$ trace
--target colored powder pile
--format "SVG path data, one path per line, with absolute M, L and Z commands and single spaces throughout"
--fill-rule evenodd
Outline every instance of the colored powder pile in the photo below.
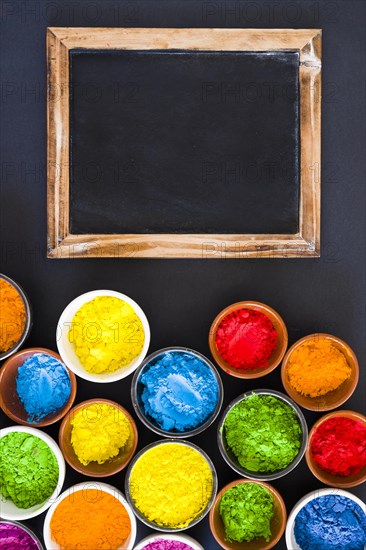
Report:
M 110 296 L 99 296 L 83 305 L 76 313 L 72 321 L 72 325 L 68 334 L 69 339 L 79 360 L 88 373 L 98 374 L 110 373 L 130 364 L 142 351 L 145 336 L 141 320 L 130 305 L 121 299 Z
M 40 546 L 38 544 L 30 534 L 19 525 L 14 524 L 5 522 L 0 522 L 0 548 L 3 550 L 40 550 Z
M 341 386 L 351 375 L 351 368 L 348 364 L 345 355 L 335 345 L 325 338 L 319 338 L 307 341 L 297 347 L 290 356 L 287 366 L 287 375 L 289 383 L 293 389 L 304 396 L 315 397 L 325 395 Z
M 190 546 L 185 543 L 179 541 L 162 539 L 158 539 L 143 546 L 143 550 L 193 550 L 191 546 Z
M 23 334 L 26 321 L 26 314 L 25 305 L 22 298 L 17 290 L 14 286 L 4 279 L 0 277 L 0 353 L 4 353 L 14 347 L 19 341 Z
M 271 530 L 270 525 L 274 512 L 274 504 L 272 494 L 264 487 L 255 483 L 242 483 L 231 488 L 226 491 L 220 501 L 219 512 L 223 522 L 225 531 L 226 539 L 230 542 L 250 542 L 258 537 L 262 537 L 268 542 L 271 536 Z
M 215 410 L 219 394 L 219 388 L 217 380 L 209 366 L 197 356 L 191 353 L 176 351 L 174 352 L 167 352 L 157 357 L 155 361 L 147 366 L 140 377 L 139 382 L 143 388 L 141 395 L 142 407 L 146 415 L 154 420 L 162 430 L 183 432 L 191 430 L 205 423 Z
M 338 495 L 328 495 L 326 496 L 321 496 L 311 501 L 302 508 L 296 517 L 294 527 L 294 533 L 296 541 L 301 550 L 364 550 L 366 543 L 366 515 L 360 506 L 349 498 Z
M 229 365 L 235 368 L 249 370 L 268 366 L 268 361 L 276 347 L 277 343 L 277 333 L 271 320 L 264 314 L 258 311 L 246 309 L 240 309 L 229 314 L 222 320 L 216 332 L 215 343 L 219 354 Z
M 366 466 L 366 426 L 361 422 L 350 418 L 338 416 L 330 418 L 321 423 L 314 433 L 311 439 L 310 446 L 311 453 L 314 460 L 320 468 L 334 476 L 341 476 L 345 477 L 359 473 L 362 468 Z
M 66 404 L 69 399 L 71 391 L 71 381 L 67 370 L 63 363 L 52 356 L 44 353 L 36 353 L 30 357 L 19 367 L 16 382 L 17 393 L 21 401 L 28 416 L 28 422 L 39 422 L 48 415 L 55 412 Z
M 131 532 L 131 523 L 128 513 L 122 503 L 116 498 L 110 494 L 100 490 L 89 488 L 74 492 L 70 498 L 64 498 L 56 508 L 51 518 L 50 527 L 52 539 L 64 550 L 94 550 L 98 549 L 117 550 L 126 542 Z
M 26 509 L 45 501 L 53 494 L 58 482 L 59 469 L 55 455 L 47 444 L 39 438 L 28 433 L 20 432 L 11 432 L 0 439 L 0 454 L 2 458 L 0 464 L 0 482 L 1 492 L 4 498 L 10 498 L 18 508 Z
M 185 528 L 205 510 L 211 497 L 213 489 L 213 479 L 209 465 L 204 457 L 196 450 L 181 443 L 164 443 L 149 449 L 137 460 L 132 469 L 130 479 L 130 493 L 135 506 L 148 521 L 153 522 L 162 527 L 177 528 Z
M 240 466 L 249 471 L 256 472 L 270 473 L 286 468 L 297 456 L 301 447 L 302 439 L 302 430 L 298 417 L 290 405 L 273 396 L 261 394 L 253 394 L 234 405 L 227 415 L 223 428 L 227 446 L 237 459 Z
M 71 436 L 71 442 L 78 459 L 83 465 L 87 465 L 91 462 L 95 461 L 101 464 L 117 456 L 133 436 L 130 422 L 120 409 L 108 404 L 102 403 L 96 403 L 88 405 L 77 410 L 73 415 L 71 422 L 72 427 Z

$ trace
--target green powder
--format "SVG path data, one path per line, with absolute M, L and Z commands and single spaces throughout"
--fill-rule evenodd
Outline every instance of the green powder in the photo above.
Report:
M 290 405 L 273 396 L 261 394 L 254 394 L 235 405 L 228 414 L 224 423 L 224 433 L 228 447 L 237 459 L 239 464 L 245 469 L 252 472 L 271 473 L 286 468 L 295 458 L 300 450 L 302 439 L 302 431 L 300 423 L 296 414 Z
M 249 542 L 258 537 L 264 537 L 267 542 L 270 540 L 271 534 L 270 524 L 274 513 L 274 504 L 272 494 L 265 488 L 255 483 L 248 482 L 236 485 L 225 492 L 220 502 L 219 511 L 225 528 L 226 540 L 233 542 Z
M 11 432 L 0 439 L 0 489 L 3 497 L 11 499 L 18 508 L 26 509 L 44 502 L 53 492 L 57 485 L 59 472 L 58 464 L 55 456 L 48 445 L 41 439 L 25 432 Z

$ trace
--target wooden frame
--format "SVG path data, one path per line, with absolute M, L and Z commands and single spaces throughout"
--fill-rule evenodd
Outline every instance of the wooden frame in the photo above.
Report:
M 321 30 L 317 29 L 155 29 L 133 28 L 58 28 L 50 27 L 47 32 L 48 93 L 47 110 L 48 181 L 48 258 L 103 257 L 226 258 L 263 257 L 318 257 L 320 253 L 320 159 L 321 137 Z M 76 235 L 69 232 L 69 49 L 176 49 L 226 51 L 263 51 L 296 50 L 300 52 L 300 135 L 301 139 L 299 232 L 291 235 L 253 234 L 174 234 Z

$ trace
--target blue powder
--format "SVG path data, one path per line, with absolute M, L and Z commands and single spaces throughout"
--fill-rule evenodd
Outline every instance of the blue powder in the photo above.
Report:
M 366 516 L 361 507 L 356 503 L 350 499 L 339 495 L 328 495 L 319 497 L 311 501 L 301 509 L 296 517 L 294 527 L 295 540 L 302 550 L 364 550 L 366 542 Z
M 174 431 L 183 432 L 192 430 L 205 423 L 217 406 L 219 394 L 219 386 L 217 380 L 209 366 L 197 356 L 187 352 L 175 351 L 160 355 L 144 369 L 138 384 L 143 387 L 141 394 L 141 404 L 146 416 L 152 418 L 160 428 L 166 431 Z
M 33 423 L 38 422 L 51 413 L 64 406 L 67 402 L 70 396 L 71 390 L 71 383 L 68 371 L 64 365 L 58 360 L 50 355 L 43 353 L 36 353 L 27 359 L 18 369 L 18 373 L 16 383 L 17 392 L 26 412 L 28 415 L 27 421 Z

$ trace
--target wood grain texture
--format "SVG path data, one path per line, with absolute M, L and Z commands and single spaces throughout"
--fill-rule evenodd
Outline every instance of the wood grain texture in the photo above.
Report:
M 48 230 L 48 255 L 60 245 L 69 233 L 69 69 L 68 48 L 49 30 L 47 36 L 47 73 L 48 77 L 47 90 L 47 208 Z
M 316 257 L 320 256 L 320 185 L 321 109 L 321 29 L 178 29 L 60 28 L 50 27 L 47 32 L 47 71 L 48 77 L 47 122 L 48 172 L 47 176 L 48 258 L 98 257 L 169 258 L 207 258 Z M 292 235 L 231 234 L 227 235 L 205 234 L 190 235 L 186 234 L 72 235 L 69 228 L 69 51 L 74 48 L 96 49 L 174 49 L 228 51 L 251 51 L 296 50 L 300 51 L 300 125 L 301 151 L 299 233 Z

